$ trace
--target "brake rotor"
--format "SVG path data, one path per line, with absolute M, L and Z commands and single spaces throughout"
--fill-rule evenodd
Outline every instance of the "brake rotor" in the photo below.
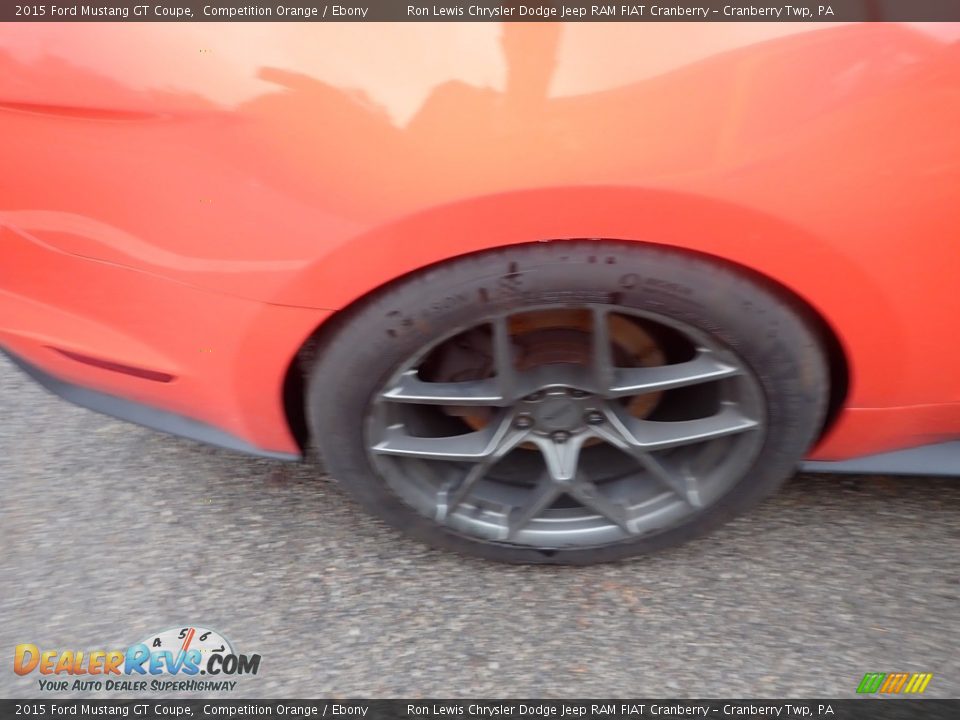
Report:
M 562 363 L 589 365 L 592 354 L 592 315 L 588 309 L 557 309 L 514 315 L 509 322 L 509 332 L 512 337 L 517 370 L 524 371 L 543 365 Z M 494 374 L 489 337 L 476 331 L 459 337 L 439 348 L 431 379 L 440 382 L 452 382 L 490 377 Z M 661 348 L 644 328 L 624 316 L 612 314 L 608 316 L 614 361 L 618 367 L 651 367 L 665 364 L 666 358 Z M 452 406 L 443 408 L 447 414 L 460 417 L 474 431 L 483 428 L 489 421 L 492 412 L 491 408 Z M 632 416 L 641 419 L 649 416 L 661 400 L 663 391 L 631 396 L 624 407 Z

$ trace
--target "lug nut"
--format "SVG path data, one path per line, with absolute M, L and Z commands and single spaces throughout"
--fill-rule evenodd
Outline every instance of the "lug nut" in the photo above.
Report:
M 565 443 L 570 437 L 570 433 L 563 431 L 557 431 L 552 433 L 551 437 L 554 442 L 560 444 Z
M 533 425 L 533 421 L 531 417 L 527 415 L 520 415 L 515 419 L 514 424 L 516 428 L 521 429 L 530 429 Z
M 585 419 L 587 423 L 593 425 L 597 425 L 602 424 L 605 420 L 605 416 L 600 412 L 595 410 L 587 413 Z

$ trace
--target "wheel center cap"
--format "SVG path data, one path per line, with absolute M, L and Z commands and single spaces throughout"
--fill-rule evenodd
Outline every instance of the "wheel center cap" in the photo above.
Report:
M 561 430 L 570 431 L 577 429 L 581 423 L 581 409 L 576 401 L 565 398 L 552 398 L 544 401 L 537 407 L 534 416 L 538 428 L 549 432 Z

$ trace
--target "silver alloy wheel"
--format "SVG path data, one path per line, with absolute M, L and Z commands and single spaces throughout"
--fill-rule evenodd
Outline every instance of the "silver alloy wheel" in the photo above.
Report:
M 578 306 L 589 312 L 591 322 L 586 363 L 553 362 L 528 368 L 519 368 L 509 322 L 518 312 L 477 320 L 489 335 L 492 372 L 483 377 L 442 383 L 423 378 L 422 364 L 439 346 L 468 329 L 462 328 L 437 341 L 403 364 L 372 399 L 365 430 L 368 457 L 394 493 L 420 514 L 474 539 L 542 548 L 590 547 L 619 542 L 677 525 L 716 502 L 741 479 L 755 461 L 765 438 L 764 395 L 751 369 L 732 350 L 703 331 L 675 319 L 622 306 L 592 304 Z M 616 358 L 610 331 L 612 314 L 667 329 L 687 342 L 687 354 L 679 361 L 651 367 L 625 367 Z M 657 411 L 648 417 L 635 417 L 628 407 L 631 397 L 662 393 Z M 479 428 L 466 426 L 451 409 L 482 409 L 490 418 Z M 539 308 L 523 308 L 522 313 L 536 312 Z

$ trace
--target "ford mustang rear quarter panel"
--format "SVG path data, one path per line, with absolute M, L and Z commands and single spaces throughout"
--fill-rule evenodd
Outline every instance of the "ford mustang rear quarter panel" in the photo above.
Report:
M 65 253 L 5 228 L 0 228 L 4 259 L 0 267 L 0 346 L 63 381 L 204 422 L 248 443 L 252 450 L 295 457 L 300 450 L 289 429 L 282 402 L 283 382 L 290 359 L 288 352 L 268 352 L 269 348 L 298 348 L 329 312 L 272 305 L 196 288 L 156 275 Z M 150 372 L 147 378 L 77 361 L 78 356 Z
M 959 350 L 947 326 L 960 312 L 956 281 L 960 227 L 960 30 L 955 26 L 856 25 L 462 24 L 323 25 L 264 24 L 22 25 L 0 36 L 0 155 L 0 184 L 5 264 L 0 320 L 1 342 L 53 372 L 208 420 L 268 449 L 291 450 L 280 394 L 285 368 L 299 345 L 329 314 L 404 273 L 478 249 L 561 238 L 615 238 L 670 245 L 724 258 L 771 278 L 813 306 L 839 338 L 851 373 L 846 409 L 815 456 L 840 458 L 960 436 Z M 90 352 L 97 346 L 184 378 L 165 387 L 74 365 L 42 348 L 58 339 Z M 76 286 L 50 290 L 49 278 L 75 277 Z M 163 322 L 148 322 L 145 309 L 161 307 Z M 127 310 L 102 300 L 125 297 Z

